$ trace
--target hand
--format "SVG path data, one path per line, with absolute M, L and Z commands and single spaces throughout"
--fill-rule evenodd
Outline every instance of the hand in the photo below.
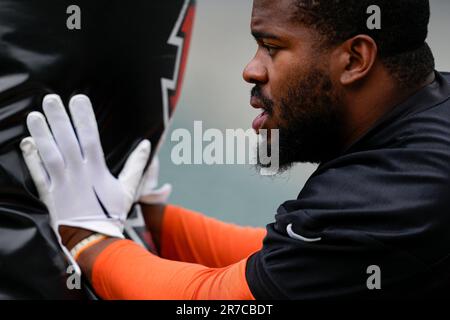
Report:
M 157 251 L 160 252 L 161 235 L 162 223 L 165 210 L 165 206 L 172 190 L 172 186 L 169 184 L 164 184 L 160 189 L 155 189 L 158 185 L 159 165 L 159 159 L 155 156 L 150 166 L 144 174 L 137 196 L 137 200 L 141 206 L 141 214 L 147 228 L 150 232 Z
M 155 157 L 152 162 L 149 168 L 145 172 L 140 185 L 137 198 L 138 202 L 145 204 L 165 204 L 172 191 L 172 186 L 166 183 L 160 189 L 154 189 L 158 186 L 159 165 L 159 161 L 157 157 Z
M 60 241 L 59 226 L 69 226 L 89 230 L 110 236 L 122 238 L 123 224 L 133 204 L 142 175 L 150 153 L 150 142 L 146 140 L 142 141 L 130 156 L 118 178 L 114 177 L 110 172 L 105 161 L 94 113 L 89 98 L 83 95 L 74 96 L 70 101 L 69 107 L 75 130 L 72 126 L 59 95 L 47 95 L 43 102 L 43 108 L 46 118 L 40 112 L 33 112 L 28 115 L 27 125 L 32 137 L 25 138 L 20 144 L 25 161 L 38 191 L 40 198 L 46 205 L 49 211 L 51 225 Z M 46 117 L 51 129 L 47 126 Z

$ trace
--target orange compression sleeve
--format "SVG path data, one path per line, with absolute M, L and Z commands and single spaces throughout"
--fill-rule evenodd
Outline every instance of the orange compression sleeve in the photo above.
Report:
M 164 299 L 177 300 L 181 299 L 222 300 L 253 300 L 254 298 L 248 286 L 245 276 L 247 258 L 224 268 L 209 268 L 201 265 L 175 261 L 166 260 L 154 255 L 132 241 L 126 240 L 119 240 L 106 247 L 95 260 L 92 271 L 92 285 L 102 299 L 134 299 L 138 300 L 149 299 Z
M 165 210 L 162 224 L 160 256 L 167 259 L 201 264 L 210 267 L 215 267 L 220 268 L 237 262 L 245 258 L 251 254 L 261 249 L 263 240 L 266 234 L 266 230 L 262 228 L 244 227 L 226 223 L 217 220 L 183 208 L 171 205 L 167 205 Z

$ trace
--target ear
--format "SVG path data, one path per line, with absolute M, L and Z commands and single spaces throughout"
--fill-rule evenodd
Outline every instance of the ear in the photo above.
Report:
M 353 84 L 367 76 L 367 75 L 371 70 L 377 58 L 378 48 L 375 41 L 370 36 L 364 35 L 358 35 L 344 42 L 340 47 L 339 57 L 340 71 L 341 71 L 340 80 L 341 84 L 345 86 Z

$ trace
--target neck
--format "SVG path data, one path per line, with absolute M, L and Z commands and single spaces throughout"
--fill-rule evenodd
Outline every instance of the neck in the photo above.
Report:
M 385 70 L 379 70 L 382 74 L 377 77 L 373 76 L 363 85 L 369 89 L 350 95 L 346 100 L 349 111 L 345 127 L 349 129 L 344 133 L 343 145 L 345 150 L 364 134 L 384 115 L 406 100 L 411 96 L 421 89 L 432 83 L 435 79 L 435 73 L 433 72 L 428 75 L 427 79 L 418 85 L 408 88 L 400 87 Z

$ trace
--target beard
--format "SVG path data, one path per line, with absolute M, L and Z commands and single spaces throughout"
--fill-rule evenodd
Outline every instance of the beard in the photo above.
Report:
M 299 80 L 292 80 L 287 86 L 287 90 L 278 106 L 273 101 L 263 96 L 261 88 L 257 85 L 252 90 L 252 96 L 259 98 L 270 118 L 276 120 L 275 126 L 279 131 L 279 158 L 278 173 L 284 172 L 296 163 L 323 163 L 337 156 L 342 147 L 342 133 L 343 129 L 342 102 L 339 92 L 335 89 L 329 76 L 315 67 Z M 257 148 L 268 148 L 267 153 L 270 154 L 270 140 L 265 143 L 261 144 Z M 258 157 L 257 168 L 268 168 L 271 164 L 262 164 Z M 273 117 L 278 114 L 277 119 Z

